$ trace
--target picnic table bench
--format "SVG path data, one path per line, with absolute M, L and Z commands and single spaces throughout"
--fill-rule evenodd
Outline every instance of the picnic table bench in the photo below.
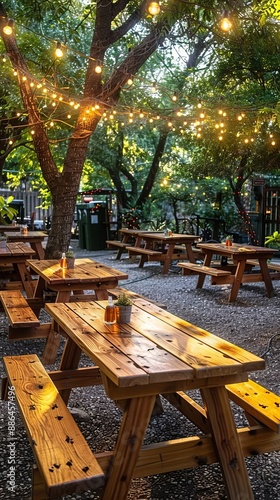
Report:
M 8 338 L 13 341 L 18 340 L 24 340 L 38 338 L 47 338 L 51 328 L 51 323 L 41 323 L 38 318 L 40 310 L 43 305 L 42 300 L 34 298 L 29 299 L 24 297 L 20 290 L 8 290 L 6 291 L 0 291 L 0 301 L 1 301 L 9 323 Z
M 88 444 L 50 377 L 35 354 L 30 354 L 19 356 L 7 356 L 4 361 L 9 384 L 15 392 L 10 394 L 10 398 L 15 396 L 37 465 L 32 480 L 32 498 L 40 500 L 59 497 L 101 487 L 105 481 L 105 475 Z
M 143 233 L 146 231 L 135 229 L 122 228 L 119 232 L 121 233 L 122 237 L 121 241 L 113 240 L 107 240 L 106 243 L 108 248 L 111 248 L 119 250 L 118 251 L 116 256 L 116 260 L 120 260 L 122 253 L 127 252 L 127 247 L 140 246 L 141 238 L 141 233 Z

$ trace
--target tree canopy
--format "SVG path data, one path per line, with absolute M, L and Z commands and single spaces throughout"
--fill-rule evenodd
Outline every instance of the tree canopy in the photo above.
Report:
M 125 203 L 125 183 L 121 174 L 134 186 L 138 174 L 137 194 L 140 206 L 151 191 L 167 146 L 174 157 L 186 157 L 187 150 L 193 172 L 196 166 L 206 175 L 204 157 L 210 167 L 222 171 L 222 167 L 238 174 L 241 160 L 246 155 L 251 165 L 277 165 L 279 150 L 279 82 L 277 60 L 279 45 L 279 11 L 277 2 L 232 1 L 222 2 L 205 0 L 198 5 L 184 0 L 166 0 L 161 2 L 159 15 L 149 15 L 149 1 L 123 0 L 102 0 L 85 5 L 79 1 L 35 2 L 25 1 L 0 4 L 1 14 L 0 27 L 3 44 L 3 86 L 0 98 L 2 112 L 1 129 L 1 157 L 4 162 L 19 145 L 34 153 L 31 165 L 39 164 L 53 204 L 53 223 L 46 254 L 65 250 L 69 244 L 70 230 L 77 195 L 84 166 L 91 162 L 106 167 Z M 134 163 L 130 129 L 134 129 L 136 138 L 142 125 L 148 132 L 150 157 L 137 145 L 137 158 Z M 225 7 L 231 11 L 232 29 L 225 34 L 219 26 Z M 146 163 L 150 163 L 142 182 L 140 172 L 141 155 Z M 101 137 L 106 143 L 106 153 L 113 161 L 104 160 L 99 141 Z M 12 32 L 9 36 L 4 30 L 11 16 L 14 20 Z M 61 54 L 55 56 L 55 49 L 61 49 Z

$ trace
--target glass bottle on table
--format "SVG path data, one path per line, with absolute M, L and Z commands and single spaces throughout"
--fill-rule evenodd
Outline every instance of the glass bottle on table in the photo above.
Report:
M 105 324 L 110 325 L 116 323 L 116 307 L 113 302 L 112 296 L 108 296 L 108 303 L 105 309 L 104 318 L 104 320 Z
M 62 253 L 62 256 L 60 260 L 60 266 L 62 269 L 66 269 L 67 268 L 67 264 L 66 255 L 65 253 Z

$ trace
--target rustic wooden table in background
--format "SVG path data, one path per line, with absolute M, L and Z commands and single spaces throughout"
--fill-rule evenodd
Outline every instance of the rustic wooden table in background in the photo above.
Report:
M 141 232 L 138 236 L 135 246 L 127 247 L 129 255 L 140 255 L 139 268 L 143 267 L 144 263 L 148 261 L 155 261 L 163 263 L 162 274 L 168 274 L 172 260 L 187 260 L 191 262 L 195 262 L 195 255 L 192 246 L 199 237 L 195 235 L 177 234 L 171 234 L 167 236 L 162 232 L 149 232 L 143 233 Z M 145 244 L 144 248 L 140 248 L 140 240 L 142 240 Z
M 48 235 L 41 231 L 30 231 L 26 234 L 21 233 L 20 231 L 14 232 L 7 231 L 9 232 L 4 232 L 4 234 L 7 238 L 8 241 L 14 242 L 18 242 L 29 243 L 31 247 L 35 252 L 36 257 L 39 259 L 43 259 L 45 254 L 44 247 L 43 249 L 42 243 Z
M 5 284 L 5 288 L 12 289 L 18 289 L 20 288 L 26 292 L 27 297 L 32 297 L 34 292 L 34 288 L 29 270 L 26 263 L 27 260 L 35 256 L 35 251 L 28 245 L 19 242 L 15 243 L 7 242 L 6 247 L 0 247 L 0 267 L 3 273 L 12 266 L 13 270 L 11 273 L 11 280 Z
M 228 301 L 233 302 L 236 300 L 241 283 L 245 283 L 264 282 L 268 298 L 273 295 L 273 289 L 272 280 L 277 278 L 276 273 L 273 277 L 269 272 L 267 261 L 273 257 L 273 255 L 277 250 L 265 247 L 237 244 L 235 243 L 230 246 L 226 246 L 225 243 L 197 243 L 197 247 L 202 250 L 203 254 L 205 255 L 203 264 L 202 266 L 185 263 L 178 263 L 178 266 L 183 267 L 183 274 L 199 274 L 196 288 L 202 288 L 205 280 L 206 275 L 212 276 L 212 284 L 218 285 L 225 284 L 232 285 Z M 211 264 L 213 255 L 217 255 L 232 259 L 233 266 L 222 265 L 217 269 Z M 260 272 L 246 272 L 246 267 L 253 258 L 260 267 Z M 250 271 L 255 265 L 249 265 Z

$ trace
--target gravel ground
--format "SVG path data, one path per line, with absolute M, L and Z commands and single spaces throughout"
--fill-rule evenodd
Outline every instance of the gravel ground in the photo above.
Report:
M 252 373 L 250 377 L 280 395 L 279 378 L 280 346 L 280 337 L 278 325 L 280 298 L 280 282 L 274 282 L 275 296 L 270 299 L 266 298 L 263 284 L 243 285 L 240 290 L 237 301 L 232 305 L 227 302 L 228 286 L 215 287 L 211 286 L 207 277 L 205 287 L 201 290 L 195 290 L 196 277 L 192 276 L 181 277 L 181 269 L 173 265 L 168 275 L 161 275 L 161 266 L 156 263 L 147 263 L 142 270 L 126 257 L 119 261 L 115 260 L 116 252 L 110 250 L 89 252 L 77 248 L 77 240 L 72 242 L 77 256 L 87 256 L 103 263 L 127 272 L 129 277 L 127 281 L 121 282 L 122 286 L 166 305 L 169 311 L 223 338 L 241 346 L 265 358 L 267 367 L 264 371 Z M 188 470 L 133 480 L 128 498 L 130 500 L 217 500 L 226 499 L 222 475 L 218 464 Z M 112 449 L 121 420 L 121 412 L 106 396 L 102 387 L 97 388 L 73 389 L 69 403 L 70 407 L 92 449 L 97 452 Z M 9 453 L 7 434 L 7 402 L 0 401 L 1 412 L 0 421 L 0 468 L 2 472 L 0 480 L 0 499 L 29 499 L 33 456 L 20 417 L 16 413 L 16 437 L 14 441 L 16 451 L 15 492 L 8 489 Z M 279 472 L 280 466 L 280 452 L 275 452 L 245 459 L 255 499 L 262 500 L 280 500 Z M 161 441 L 198 433 L 194 426 L 190 423 L 163 399 L 164 413 L 151 419 L 144 443 Z M 40 356 L 45 343 L 41 340 L 8 343 L 7 338 L 7 321 L 4 313 L 0 313 L 1 356 L 0 375 L 4 376 L 2 356 L 7 355 L 34 352 Z M 63 497 L 65 500 L 88 499 L 98 500 L 101 496 L 100 491 Z M 233 405 L 233 412 L 238 426 L 247 425 L 241 410 Z M 95 422 L 94 430 L 90 424 L 93 418 Z M 42 313 L 43 322 L 46 315 Z

